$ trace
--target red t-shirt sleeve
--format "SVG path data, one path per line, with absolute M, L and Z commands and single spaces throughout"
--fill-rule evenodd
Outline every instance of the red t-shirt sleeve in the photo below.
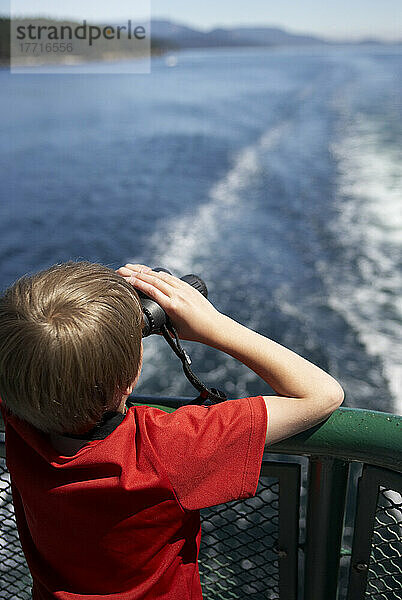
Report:
M 168 478 L 179 502 L 184 510 L 195 510 L 227 502 L 231 500 L 252 497 L 256 493 L 264 449 L 267 427 L 267 413 L 264 399 L 260 396 L 236 400 L 231 400 L 210 407 L 196 406 L 184 406 L 171 413 L 152 408 L 140 409 L 141 430 L 142 442 L 147 444 L 154 460 L 160 467 Z

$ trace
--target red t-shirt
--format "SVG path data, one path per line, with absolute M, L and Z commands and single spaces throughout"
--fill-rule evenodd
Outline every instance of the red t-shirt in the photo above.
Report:
M 14 506 L 21 543 L 33 578 L 33 600 L 94 600 L 200 600 L 202 596 L 197 562 L 201 537 L 199 509 L 255 495 L 262 461 L 267 425 L 267 412 L 262 396 L 237 400 L 232 400 L 210 407 L 184 406 L 171 413 L 145 406 L 130 408 L 120 419 L 115 429 L 104 438 L 88 442 L 72 456 L 62 456 L 51 444 L 49 436 L 2 410 L 6 425 L 7 465 L 11 475 Z

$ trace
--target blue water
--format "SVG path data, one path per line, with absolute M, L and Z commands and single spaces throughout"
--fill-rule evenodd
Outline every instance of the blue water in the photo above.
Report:
M 212 302 L 225 313 L 313 360 L 340 380 L 346 391 L 345 405 L 402 413 L 401 349 L 402 329 L 401 219 L 402 47 L 356 47 L 308 49 L 195 51 L 178 54 L 177 66 L 171 68 L 164 57 L 153 60 L 151 75 L 130 76 L 72 75 L 12 75 L 0 70 L 0 288 L 6 287 L 19 276 L 60 261 L 83 258 L 116 267 L 130 260 L 164 266 L 179 275 L 196 271 L 207 281 Z M 220 386 L 232 396 L 269 392 L 256 376 L 230 358 L 196 344 L 187 344 L 195 370 L 210 385 Z M 145 340 L 145 365 L 138 392 L 190 395 L 194 392 L 181 374 L 180 366 L 161 338 Z

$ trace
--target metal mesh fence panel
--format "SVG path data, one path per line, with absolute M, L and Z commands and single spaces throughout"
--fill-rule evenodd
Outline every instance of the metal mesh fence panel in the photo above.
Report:
M 380 485 L 375 516 L 374 527 L 365 598 L 372 600 L 402 600 L 402 497 L 400 493 Z
M 26 600 L 31 599 L 31 589 L 32 581 L 21 547 L 18 536 L 15 519 L 11 493 L 10 478 L 5 466 L 5 459 L 0 457 L 0 598 L 3 600 Z
M 278 542 L 279 507 L 279 479 L 261 476 L 256 496 L 250 499 L 232 502 L 202 511 L 202 538 L 199 563 L 202 587 L 205 600 L 226 600 L 250 598 L 254 600 L 279 600 L 279 570 L 277 546 Z

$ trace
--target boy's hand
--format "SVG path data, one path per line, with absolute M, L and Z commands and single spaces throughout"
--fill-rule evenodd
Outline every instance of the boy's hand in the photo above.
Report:
M 221 321 L 223 317 L 203 295 L 187 283 L 172 275 L 162 272 L 155 272 L 147 266 L 136 264 L 127 264 L 116 271 L 137 289 L 143 292 L 159 304 L 170 318 L 181 339 L 196 341 L 209 344 L 216 338 L 222 325 Z

